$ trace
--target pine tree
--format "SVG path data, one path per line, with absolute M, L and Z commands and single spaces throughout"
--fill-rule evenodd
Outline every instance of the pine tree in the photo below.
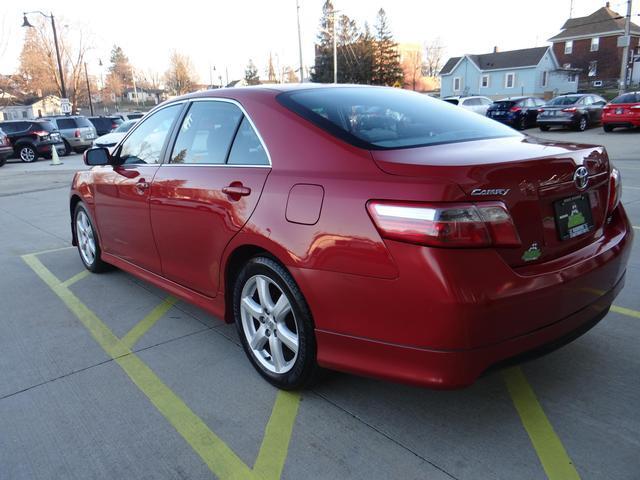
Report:
M 250 59 L 245 70 L 245 76 L 244 78 L 248 85 L 259 85 L 260 81 L 257 68 L 251 59 Z
M 120 46 L 114 45 L 112 49 L 110 58 L 109 75 L 114 76 L 123 87 L 132 86 L 133 81 L 132 76 L 132 69 L 128 57 L 125 55 L 123 50 Z
M 354 83 L 363 84 L 373 84 L 373 78 L 374 57 L 375 49 L 375 41 L 370 31 L 368 22 L 364 22 L 364 27 L 356 43 L 353 47 L 354 53 L 358 61 L 356 66 L 356 70 L 354 75 L 355 79 Z
M 393 39 L 388 22 L 385 11 L 381 8 L 378 12 L 375 28 L 376 32 L 375 39 L 375 46 L 373 68 L 372 83 L 379 85 L 385 85 L 392 86 L 398 84 L 402 85 L 403 79 L 403 72 L 401 67 L 397 48 L 397 44 Z
M 331 83 L 333 80 L 333 30 L 334 7 L 331 0 L 326 0 L 323 6 L 320 27 L 315 48 L 315 63 L 313 72 L 311 77 L 313 82 L 326 83 Z

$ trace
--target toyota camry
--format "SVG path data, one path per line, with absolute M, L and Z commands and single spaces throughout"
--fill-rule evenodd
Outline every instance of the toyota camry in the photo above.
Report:
M 437 388 L 455 388 L 469 385 L 490 367 L 565 344 L 601 320 L 622 288 L 633 235 L 621 201 L 620 173 L 612 167 L 604 147 L 553 142 L 526 136 L 492 120 L 417 93 L 385 87 L 284 85 L 198 92 L 162 103 L 138 122 L 112 151 L 96 147 L 85 152 L 85 162 L 94 168 L 76 173 L 71 187 L 70 210 L 73 241 L 86 268 L 97 273 L 114 265 L 236 325 L 244 350 L 256 370 L 273 385 L 286 389 L 307 387 L 325 368 Z

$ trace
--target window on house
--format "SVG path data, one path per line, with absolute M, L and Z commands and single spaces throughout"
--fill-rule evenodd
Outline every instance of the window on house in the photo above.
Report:
M 565 45 L 564 53 L 567 54 L 567 55 L 572 53 L 573 47 L 573 41 L 567 41 L 566 40 Z
M 547 71 L 543 71 L 542 74 L 542 86 L 545 87 L 547 86 L 548 80 L 548 73 Z
M 460 91 L 461 89 L 461 78 L 459 77 L 454 77 L 453 82 L 453 90 L 456 91 Z
M 591 77 L 595 77 L 597 74 L 597 61 L 590 61 L 589 64 L 588 76 Z
M 571 83 L 575 83 L 576 81 L 576 73 L 572 72 L 569 72 L 567 76 L 567 81 Z
M 596 37 L 591 39 L 591 44 L 590 51 L 593 52 L 598 51 L 599 49 L 599 37 Z
M 481 80 L 480 87 L 483 88 L 488 88 L 489 86 L 489 75 L 482 75 Z
M 513 88 L 515 85 L 515 73 L 506 73 L 505 76 L 505 88 Z

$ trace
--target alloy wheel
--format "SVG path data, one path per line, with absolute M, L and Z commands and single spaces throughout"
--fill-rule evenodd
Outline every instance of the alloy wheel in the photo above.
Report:
M 285 373 L 292 369 L 297 359 L 300 341 L 297 322 L 289 299 L 282 289 L 271 279 L 264 275 L 254 275 L 247 280 L 242 289 L 240 307 L 242 330 L 251 352 L 255 359 L 267 370 L 272 373 L 281 374 Z
M 93 232 L 90 221 L 87 214 L 81 209 L 76 216 L 76 232 L 77 240 L 81 256 L 86 265 L 90 266 L 94 263 L 96 254 L 96 245 Z
M 27 162 L 28 163 L 33 162 L 36 158 L 35 151 L 30 147 L 22 147 L 20 150 L 20 158 L 23 162 Z

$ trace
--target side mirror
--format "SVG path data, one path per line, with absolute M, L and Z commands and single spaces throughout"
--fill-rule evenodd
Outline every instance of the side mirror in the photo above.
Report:
M 87 150 L 84 153 L 83 159 L 85 164 L 89 166 L 102 166 L 112 164 L 112 158 L 110 153 L 108 149 L 103 147 L 95 147 Z

